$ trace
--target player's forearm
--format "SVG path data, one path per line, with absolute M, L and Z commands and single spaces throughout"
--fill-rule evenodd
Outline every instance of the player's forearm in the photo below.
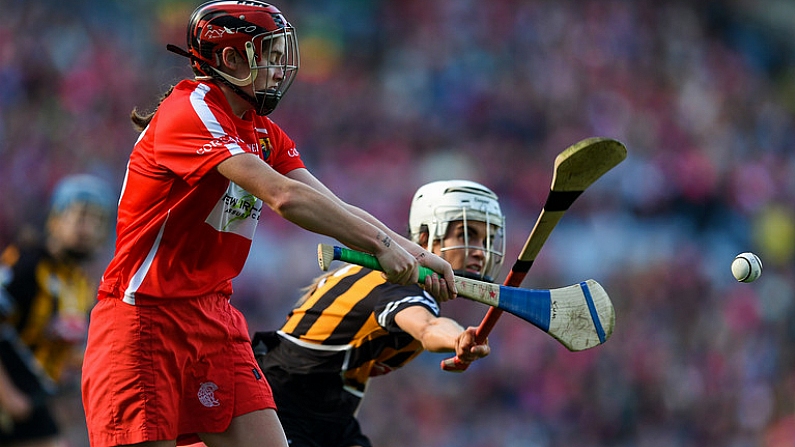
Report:
M 464 329 L 456 321 L 442 317 L 433 320 L 426 326 L 418 339 L 422 344 L 424 349 L 431 352 L 451 352 L 455 351 L 456 341 L 459 335 Z
M 396 232 L 365 210 L 354 205 L 349 204 L 345 202 L 340 202 L 346 209 L 349 212 L 364 220 L 379 229 L 387 236 L 409 252 L 415 257 L 421 249 L 404 236 Z
M 252 154 L 239 154 L 220 163 L 217 168 L 220 173 L 259 198 L 271 209 L 288 220 L 310 231 L 332 237 L 348 246 L 372 253 L 380 253 L 386 246 L 393 244 L 391 236 L 382 230 L 358 216 L 350 213 L 338 199 L 331 198 L 320 190 L 301 181 L 280 174 Z
M 308 187 L 303 186 L 290 193 L 291 197 L 280 203 L 274 210 L 287 219 L 307 230 L 334 238 L 352 248 L 356 248 L 371 253 L 378 253 L 395 243 L 388 233 L 367 221 L 347 211 L 347 210 Z
M 475 340 L 475 336 L 476 328 L 472 327 L 465 330 L 458 323 L 453 320 L 441 317 L 433 321 L 426 329 L 423 333 L 420 339 L 425 349 L 432 352 L 456 352 L 456 356 L 462 361 L 468 363 L 488 355 L 490 351 L 487 343 L 481 344 Z
M 356 215 L 366 221 L 377 227 L 386 233 L 390 235 L 394 240 L 405 239 L 405 237 L 393 231 L 367 211 L 354 205 L 348 204 L 346 202 L 346 206 L 349 212 Z

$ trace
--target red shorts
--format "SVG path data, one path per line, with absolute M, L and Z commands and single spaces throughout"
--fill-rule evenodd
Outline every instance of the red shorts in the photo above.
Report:
M 136 306 L 114 298 L 101 299 L 92 310 L 88 341 L 82 371 L 82 392 L 91 447 L 101 447 L 161 440 L 172 440 L 196 433 L 214 433 L 226 431 L 233 417 L 275 406 L 271 390 L 254 357 L 245 320 L 241 313 L 231 306 L 227 297 L 219 294 L 190 299 L 156 300 L 136 298 Z

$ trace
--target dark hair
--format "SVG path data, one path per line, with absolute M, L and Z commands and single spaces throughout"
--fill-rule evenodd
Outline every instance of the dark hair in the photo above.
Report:
M 153 111 L 143 114 L 139 111 L 137 107 L 134 107 L 130 114 L 130 118 L 136 131 L 141 132 L 148 126 L 157 110 L 159 106 L 163 101 L 167 97 L 173 92 L 174 86 L 173 84 L 161 97 L 158 102 L 158 104 Z

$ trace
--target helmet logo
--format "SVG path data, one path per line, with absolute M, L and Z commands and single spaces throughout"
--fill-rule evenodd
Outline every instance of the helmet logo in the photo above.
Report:
M 239 33 L 251 34 L 255 32 L 258 28 L 254 25 L 242 26 L 231 28 L 225 26 L 217 28 L 213 28 L 210 24 L 207 28 L 203 38 L 210 40 L 221 39 L 224 35 L 229 34 L 233 35 Z

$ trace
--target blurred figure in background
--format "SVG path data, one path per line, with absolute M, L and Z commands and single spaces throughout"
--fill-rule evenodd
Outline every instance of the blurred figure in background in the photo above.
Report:
M 477 344 L 475 327 L 463 328 L 454 320 L 440 316 L 439 304 L 417 284 L 401 285 L 387 283 L 381 273 L 357 265 L 345 265 L 320 277 L 308 288 L 279 331 L 255 333 L 254 347 L 260 365 L 273 390 L 279 417 L 291 447 L 370 447 L 373 443 L 362 433 L 356 414 L 370 377 L 383 375 L 403 366 L 425 350 L 433 352 L 453 352 L 466 363 L 489 355 L 488 343 Z M 504 219 L 495 194 L 483 185 L 465 180 L 428 182 L 415 193 L 409 216 L 411 239 L 419 245 L 449 261 L 457 274 L 491 281 L 501 266 L 505 249 L 503 233 Z
M 48 406 L 48 396 L 56 391 L 55 387 L 65 369 L 72 365 L 78 365 L 88 325 L 88 313 L 94 302 L 96 284 L 82 267 L 95 256 L 108 238 L 115 206 L 113 194 L 108 184 L 96 177 L 88 175 L 73 175 L 63 179 L 54 190 L 44 233 L 41 238 L 27 237 L 15 244 L 5 248 L 0 256 L 0 446 L 63 446 L 56 418 Z

